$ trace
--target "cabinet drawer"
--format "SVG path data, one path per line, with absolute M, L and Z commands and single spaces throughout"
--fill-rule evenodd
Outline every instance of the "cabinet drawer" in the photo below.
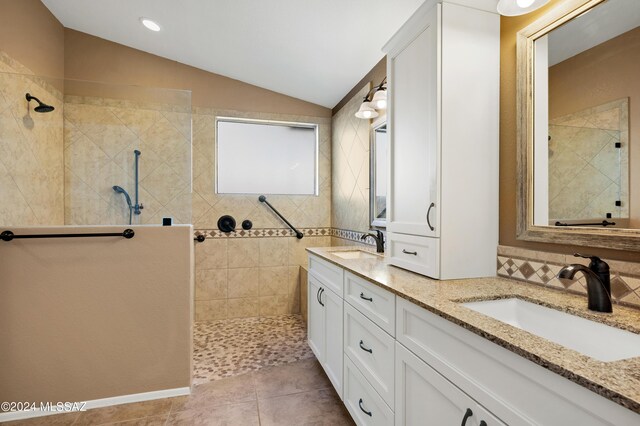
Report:
M 396 342 L 397 399 L 399 407 L 404 407 L 396 412 L 396 425 L 400 426 L 423 425 L 453 425 L 462 424 L 466 426 L 505 426 L 505 424 L 494 416 L 432 368 L 400 344 Z
M 389 261 L 390 264 L 438 279 L 440 275 L 440 263 L 439 258 L 440 240 L 435 238 L 392 233 L 388 233 L 388 243 L 390 256 Z
M 394 339 L 349 304 L 345 304 L 344 315 L 345 330 L 344 335 L 344 352 L 359 369 L 373 387 L 392 409 L 394 405 Z
M 357 309 L 392 336 L 395 336 L 395 295 L 349 272 L 345 272 L 344 283 L 345 300 Z
M 345 366 L 344 401 L 347 408 L 357 425 L 361 425 L 390 426 L 394 424 L 394 413 L 385 403 L 382 399 L 371 386 L 349 358 L 345 356 Z
M 343 269 L 314 255 L 309 255 L 309 272 L 313 274 L 321 283 L 332 290 L 341 297 L 343 297 Z

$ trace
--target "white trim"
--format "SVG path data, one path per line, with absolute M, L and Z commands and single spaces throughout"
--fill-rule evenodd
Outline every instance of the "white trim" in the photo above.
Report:
M 80 402 L 84 405 L 83 409 L 85 410 L 123 404 L 139 402 L 188 395 L 191 393 L 190 387 L 177 388 L 133 394 L 105 398 Z M 27 411 L 19 411 L 0 413 L 0 423 L 16 420 L 21 420 L 29 418 L 41 417 L 51 415 L 69 413 L 67 412 L 44 412 L 38 409 Z

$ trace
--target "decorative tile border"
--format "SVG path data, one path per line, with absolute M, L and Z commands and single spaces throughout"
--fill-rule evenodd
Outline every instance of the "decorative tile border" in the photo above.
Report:
M 530 283 L 573 293 L 586 294 L 586 282 L 583 276 L 576 280 L 569 280 L 559 279 L 557 275 L 561 268 L 571 263 L 585 263 L 586 259 L 581 259 L 568 255 L 540 252 L 505 246 L 499 246 L 497 260 L 497 275 Z M 634 263 L 610 261 L 611 271 L 611 282 L 612 300 L 617 303 L 640 308 L 640 275 L 626 272 L 630 270 L 635 272 L 639 266 Z
M 256 229 L 246 230 L 241 229 L 230 233 L 225 233 L 217 229 L 197 229 L 193 232 L 195 236 L 203 235 L 207 238 L 262 238 L 285 237 L 295 237 L 295 233 L 291 229 L 283 228 L 254 228 Z M 364 232 L 334 228 L 299 228 L 299 231 L 305 236 L 327 236 L 339 238 L 369 245 L 375 245 L 371 239 L 363 240 L 360 238 L 367 233 Z
M 371 239 L 362 240 L 362 236 L 366 234 L 366 232 L 362 232 L 358 231 L 350 230 L 335 228 L 331 228 L 331 236 L 334 237 L 366 244 L 371 245 L 375 245 Z
M 225 233 L 217 229 L 198 229 L 194 231 L 195 236 L 203 235 L 207 238 L 261 238 L 284 237 L 295 237 L 295 234 L 293 230 L 284 228 L 262 228 L 247 230 L 241 229 L 234 232 Z M 302 232 L 304 236 L 331 236 L 331 228 L 299 228 L 299 231 Z

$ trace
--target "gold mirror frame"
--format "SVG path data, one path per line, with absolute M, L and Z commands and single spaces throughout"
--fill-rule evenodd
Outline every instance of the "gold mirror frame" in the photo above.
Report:
M 533 225 L 533 198 L 534 170 L 533 166 L 534 120 L 533 96 L 534 92 L 534 41 L 543 36 L 572 19 L 607 0 L 567 0 L 519 32 L 517 36 L 517 136 L 518 140 L 517 161 L 517 238 L 523 240 L 550 243 L 606 248 L 622 250 L 640 251 L 640 230 L 616 228 L 588 229 L 580 227 L 558 227 Z

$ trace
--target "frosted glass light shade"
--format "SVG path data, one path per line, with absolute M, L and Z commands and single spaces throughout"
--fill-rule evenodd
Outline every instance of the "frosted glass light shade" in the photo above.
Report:
M 387 95 L 386 90 L 381 89 L 377 91 L 376 91 L 371 102 L 372 106 L 376 109 L 386 109 L 387 105 Z
M 523 15 L 533 11 L 543 6 L 549 2 L 549 0 L 500 0 L 497 6 L 498 13 L 504 16 L 514 16 Z
M 378 117 L 378 112 L 372 107 L 371 102 L 364 101 L 361 105 L 359 109 L 356 113 L 355 116 L 358 118 L 365 119 L 369 119 Z

